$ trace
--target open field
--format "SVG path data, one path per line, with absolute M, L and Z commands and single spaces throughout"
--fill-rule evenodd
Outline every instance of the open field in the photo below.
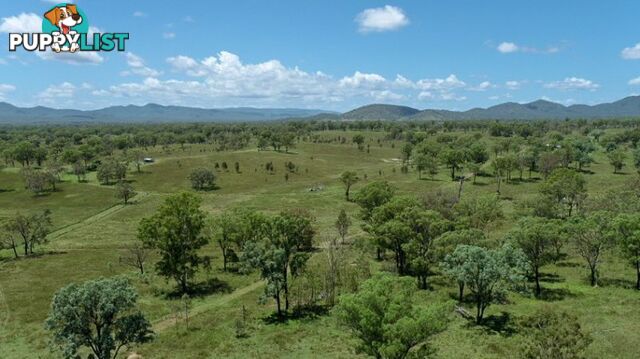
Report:
M 197 193 L 203 200 L 202 209 L 212 216 L 231 208 L 247 208 L 273 214 L 285 209 L 306 208 L 316 217 L 315 251 L 312 260 L 323 260 L 326 239 L 337 236 L 334 223 L 340 209 L 345 209 L 354 222 L 348 243 L 340 247 L 351 257 L 365 255 L 373 272 L 394 270 L 390 253 L 384 262 L 375 261 L 375 249 L 367 240 L 369 235 L 362 230 L 358 204 L 345 201 L 344 189 L 338 178 L 345 171 L 355 171 L 361 179 L 352 189 L 352 194 L 372 181 L 385 180 L 397 188 L 399 194 L 417 197 L 439 190 L 457 193 L 459 183 L 451 180 L 449 170 L 443 165 L 433 180 L 426 174 L 421 180 L 413 167 L 403 174 L 400 148 L 405 141 L 387 139 L 383 131 L 321 131 L 323 137 L 364 135 L 370 147 L 368 151 L 358 149 L 353 143 L 315 143 L 301 139 L 288 153 L 270 150 L 258 151 L 253 143 L 239 150 L 216 151 L 208 144 L 173 145 L 166 149 L 156 146 L 146 152 L 156 163 L 143 165 L 140 174 L 130 165 L 127 178 L 138 193 L 128 205 L 120 204 L 113 187 L 100 185 L 92 172 L 82 184 L 69 174 L 64 175 L 57 191 L 36 197 L 24 187 L 18 165 L 0 170 L 0 219 L 47 208 L 52 211 L 52 229 L 48 243 L 37 249 L 37 255 L 14 260 L 9 250 L 0 251 L 0 358 L 53 358 L 43 324 L 49 312 L 51 299 L 56 291 L 69 283 L 119 275 L 128 276 L 140 294 L 139 306 L 153 325 L 157 335 L 153 341 L 131 349 L 146 358 L 347 358 L 362 356 L 354 350 L 355 339 L 338 323 L 333 311 L 275 323 L 269 320 L 274 310 L 273 300 L 259 301 L 264 284 L 257 272 L 247 275 L 222 271 L 222 259 L 218 247 L 212 242 L 201 251 L 213 257 L 212 269 L 198 273 L 198 280 L 215 280 L 219 285 L 215 291 L 193 299 L 189 326 L 174 315 L 177 300 L 166 298 L 174 283 L 152 273 L 152 264 L 144 277 L 119 262 L 123 248 L 135 241 L 140 220 L 151 215 L 171 193 L 191 190 L 188 175 L 195 168 L 214 168 L 216 163 L 228 162 L 229 170 L 215 169 L 217 190 Z M 510 292 L 507 301 L 488 307 L 484 325 L 475 325 L 453 313 L 447 329 L 432 341 L 438 358 L 511 358 L 521 342 L 517 321 L 542 306 L 550 306 L 577 315 L 582 328 L 594 338 L 586 354 L 587 358 L 636 358 L 640 340 L 637 334 L 640 329 L 640 292 L 633 289 L 635 282 L 633 268 L 619 256 L 616 249 L 607 252 L 601 266 L 600 286 L 591 287 L 583 261 L 567 246 L 568 257 L 542 268 L 542 297 L 534 298 L 532 294 Z M 516 173 L 510 183 L 502 183 L 500 204 L 505 216 L 485 228 L 488 239 L 497 241 L 514 226 L 521 204 L 535 198 L 543 181 L 541 173 L 534 171 L 531 179 L 518 180 Z M 637 175 L 629 155 L 622 173 L 614 174 L 603 149 L 599 146 L 593 155 L 594 162 L 583 172 L 589 199 L 608 190 L 623 187 Z M 437 269 L 429 280 L 432 288 L 415 293 L 418 303 L 454 301 L 458 288 Z M 496 194 L 495 178 L 489 174 L 464 182 L 462 197 Z M 236 338 L 235 326 L 244 306 L 248 314 L 250 330 L 246 338 Z M 284 164 L 292 161 L 298 168 L 285 179 Z M 277 168 L 273 174 L 264 170 L 269 161 Z M 232 166 L 237 162 L 241 169 L 237 173 Z M 487 141 L 496 140 L 482 132 Z M 473 303 L 464 303 L 471 311 Z

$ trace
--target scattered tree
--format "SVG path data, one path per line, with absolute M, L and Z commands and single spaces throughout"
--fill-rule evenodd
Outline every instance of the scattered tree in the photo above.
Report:
M 65 287 L 56 292 L 51 305 L 51 311 L 45 323 L 46 329 L 52 332 L 54 345 L 62 351 L 62 355 L 66 358 L 78 358 L 80 348 L 85 347 L 89 349 L 97 359 L 115 359 L 122 347 L 148 342 L 152 337 L 151 326 L 142 313 L 136 310 L 136 304 L 138 296 L 135 290 L 125 279 L 116 278 L 114 279 L 101 279 L 90 281 L 80 284 L 72 284 Z

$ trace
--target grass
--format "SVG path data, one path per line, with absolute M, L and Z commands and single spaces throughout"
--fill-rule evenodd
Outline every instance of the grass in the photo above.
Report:
M 151 215 L 168 194 L 189 189 L 188 173 L 196 167 L 214 168 L 215 162 L 228 164 L 229 171 L 215 170 L 219 190 L 201 193 L 204 211 L 214 214 L 229 208 L 244 207 L 270 212 L 299 207 L 308 208 L 317 218 L 318 242 L 336 234 L 333 224 L 340 208 L 345 208 L 354 221 L 351 234 L 361 238 L 357 205 L 344 201 L 344 190 L 336 178 L 345 170 L 355 170 L 362 179 L 352 191 L 373 180 L 384 179 L 393 183 L 401 194 L 417 195 L 438 189 L 457 191 L 458 183 L 450 181 L 449 171 L 443 168 L 436 178 L 419 180 L 416 172 L 400 173 L 400 142 L 381 140 L 382 147 L 376 142 L 382 133 L 365 134 L 370 142 L 370 154 L 348 145 L 302 142 L 288 154 L 251 149 L 231 152 L 214 152 L 209 145 L 194 145 L 167 151 L 157 148 L 148 151 L 158 162 L 143 166 L 141 174 L 132 169 L 129 178 L 139 194 L 129 206 L 118 205 L 111 187 L 98 185 L 91 175 L 87 183 L 79 183 L 67 175 L 59 191 L 36 198 L 22 187 L 18 169 L 10 168 L 0 171 L 0 219 L 9 217 L 17 211 L 26 212 L 47 208 L 52 210 L 55 233 L 37 257 L 11 261 L 9 251 L 0 251 L 0 358 L 55 357 L 47 347 L 48 338 L 43 327 L 53 293 L 64 285 L 103 276 L 124 275 L 129 277 L 140 293 L 140 307 L 153 323 L 164 323 L 154 342 L 132 349 L 148 358 L 209 358 L 216 357 L 235 358 L 258 357 L 298 358 L 327 357 L 337 358 L 358 357 L 354 350 L 354 340 L 336 322 L 331 312 L 274 324 L 264 320 L 275 310 L 272 301 L 260 304 L 261 288 L 257 274 L 246 276 L 221 271 L 221 255 L 213 243 L 202 251 L 215 257 L 212 270 L 200 273 L 199 281 L 216 279 L 228 289 L 193 299 L 193 316 L 187 329 L 182 321 L 169 326 L 177 302 L 166 297 L 173 285 L 151 273 L 143 277 L 119 263 L 122 248 L 135 239 L 137 226 L 141 218 Z M 544 304 L 573 312 L 594 339 L 587 355 L 591 358 L 632 358 L 640 340 L 636 334 L 640 326 L 640 314 L 636 309 L 640 301 L 640 293 L 633 290 L 634 270 L 612 253 L 606 257 L 602 267 L 602 285 L 598 288 L 589 287 L 586 268 L 577 256 L 571 255 L 566 261 L 544 267 L 544 299 L 511 293 L 507 303 L 491 306 L 487 311 L 490 325 L 474 326 L 454 314 L 449 329 L 436 337 L 434 344 L 440 357 L 510 358 L 519 344 L 518 319 Z M 501 198 L 506 217 L 490 228 L 490 238 L 499 238 L 512 227 L 517 205 L 537 193 L 540 180 L 503 184 Z M 626 174 L 614 175 L 603 153 L 598 153 L 586 177 L 590 195 L 622 185 L 635 174 L 627 166 Z M 454 297 L 457 289 L 437 273 L 430 279 L 434 289 L 417 293 L 419 302 L 446 301 Z M 480 177 L 477 184 L 465 183 L 462 196 L 496 193 L 492 177 Z M 235 326 L 244 305 L 249 315 L 249 337 L 236 339 Z M 285 182 L 285 161 L 291 161 L 299 167 Z M 329 139 L 338 135 L 350 138 L 354 133 L 324 132 L 319 135 Z M 373 270 L 383 270 L 391 266 L 371 260 Z M 263 170 L 266 162 L 274 162 L 275 175 Z M 240 162 L 240 173 L 235 173 L 234 162 Z

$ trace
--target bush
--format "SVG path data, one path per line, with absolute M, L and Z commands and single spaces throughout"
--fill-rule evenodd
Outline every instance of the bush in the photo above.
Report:
M 193 189 L 198 190 L 210 190 L 215 188 L 215 176 L 213 172 L 207 169 L 199 168 L 192 171 L 189 177 Z

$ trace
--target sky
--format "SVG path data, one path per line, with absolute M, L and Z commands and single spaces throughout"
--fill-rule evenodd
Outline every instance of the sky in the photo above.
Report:
M 0 100 L 20 106 L 46 106 L 58 108 L 94 109 L 108 106 L 151 103 L 211 108 L 239 106 L 305 108 L 345 111 L 369 103 L 390 103 L 422 108 L 462 110 L 513 101 L 521 103 L 544 99 L 564 104 L 609 102 L 640 93 L 640 32 L 637 25 L 640 2 L 632 0 L 606 1 L 582 0 L 493 1 L 459 0 L 368 1 L 360 0 L 236 0 L 232 1 L 184 0 L 177 2 L 142 0 L 76 0 L 93 32 L 129 32 L 126 52 L 87 52 L 63 54 L 8 51 L 8 32 L 40 32 L 43 14 L 58 1 L 40 0 L 4 1 L 0 21 Z

